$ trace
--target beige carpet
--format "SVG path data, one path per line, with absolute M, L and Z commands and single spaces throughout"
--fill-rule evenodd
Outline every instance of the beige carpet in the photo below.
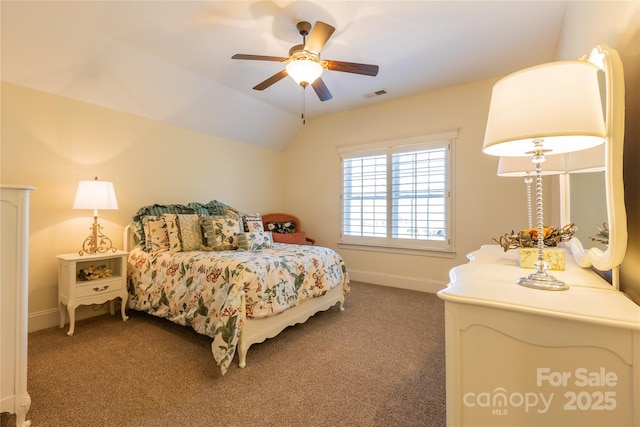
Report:
M 237 359 L 223 378 L 213 361 L 209 338 L 198 335 L 190 329 L 141 313 L 130 311 L 130 321 L 122 322 L 118 316 L 107 315 L 78 322 L 74 337 L 65 336 L 66 329 L 54 328 L 29 334 L 28 388 L 33 402 L 28 417 L 34 427 L 57 426 L 445 426 L 444 305 L 435 295 L 354 282 L 342 313 L 335 307 L 311 318 L 304 324 L 288 328 L 277 337 L 249 348 L 246 369 L 237 368 Z M 1 418 L 3 427 L 15 425 L 14 418 L 5 413 Z

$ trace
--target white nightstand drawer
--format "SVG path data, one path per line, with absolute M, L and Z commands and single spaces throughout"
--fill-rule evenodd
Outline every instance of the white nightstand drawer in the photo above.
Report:
M 89 281 L 85 284 L 76 287 L 76 297 L 81 298 L 89 296 L 95 296 L 103 294 L 107 294 L 116 291 L 120 292 L 123 288 L 123 282 L 121 278 L 117 278 L 113 280 L 101 280 L 93 282 Z

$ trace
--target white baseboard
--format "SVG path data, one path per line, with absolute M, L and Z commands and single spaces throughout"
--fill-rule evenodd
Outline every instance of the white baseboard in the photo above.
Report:
M 54 327 L 59 327 L 60 319 L 60 311 L 56 308 L 28 314 L 28 333 L 33 332 Z M 79 306 L 75 312 L 76 321 L 109 313 L 109 304 L 102 305 Z M 65 327 L 68 331 L 69 323 L 68 314 L 65 311 Z
M 366 271 L 349 269 L 348 272 L 350 280 L 392 287 L 430 293 L 437 293 L 438 291 L 447 287 L 447 283 L 411 277 L 378 273 L 370 272 Z

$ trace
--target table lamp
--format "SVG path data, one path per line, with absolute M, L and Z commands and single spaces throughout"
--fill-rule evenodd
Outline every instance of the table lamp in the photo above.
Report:
M 605 127 L 596 66 L 587 60 L 553 62 L 533 67 L 511 74 L 497 82 L 493 88 L 483 147 L 483 152 L 490 155 L 506 157 L 529 157 L 535 166 L 537 245 L 538 253 L 535 272 L 518 280 L 518 284 L 530 288 L 546 290 L 566 290 L 569 286 L 547 273 L 548 266 L 544 258 L 542 165 L 547 155 L 568 153 L 594 147 L 605 142 Z
M 532 201 L 530 184 L 532 183 L 535 176 L 535 166 L 529 157 L 501 157 L 499 158 L 497 175 L 503 177 L 523 177 L 526 191 L 527 205 L 527 221 L 528 229 L 533 228 Z M 564 173 L 564 155 L 552 155 L 546 157 L 545 168 L 542 172 L 542 175 L 551 175 Z
M 101 181 L 96 177 L 91 181 L 80 181 L 76 193 L 73 209 L 92 209 L 94 212 L 94 220 L 90 229 L 91 233 L 85 240 L 82 248 L 79 252 L 80 255 L 86 254 L 103 253 L 110 250 L 114 252 L 117 250 L 112 246 L 112 241 L 101 232 L 102 227 L 98 222 L 98 209 L 117 210 L 118 206 L 114 189 L 113 182 Z
M 561 182 L 567 179 L 566 174 L 598 172 L 604 171 L 605 167 L 605 156 L 604 143 L 592 148 L 575 152 L 546 156 L 542 175 L 560 175 Z M 529 157 L 501 157 L 499 158 L 497 175 L 501 177 L 523 177 L 526 190 L 528 218 L 528 229 L 533 228 L 532 211 L 531 184 L 535 176 L 535 166 Z M 562 225 L 569 222 L 568 218 L 562 217 Z M 569 187 L 565 184 L 560 186 L 561 192 Z M 570 196 L 561 194 L 562 201 Z

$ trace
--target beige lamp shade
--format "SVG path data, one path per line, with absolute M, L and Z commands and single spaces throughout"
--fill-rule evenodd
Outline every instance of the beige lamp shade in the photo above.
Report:
M 605 144 L 601 144 L 597 146 L 589 149 L 564 154 L 565 157 L 566 169 L 568 173 L 577 173 L 600 172 L 605 171 Z
M 530 157 L 501 157 L 499 158 L 497 175 L 503 177 L 521 177 L 529 175 L 534 176 L 536 172 L 535 164 Z M 565 172 L 565 160 L 564 155 L 561 154 L 557 155 L 553 155 L 547 156 L 543 166 L 542 175 L 551 175 L 563 173 Z
M 113 184 L 112 182 L 100 181 L 96 179 L 91 181 L 81 181 L 79 182 L 73 207 L 73 209 L 114 210 L 119 208 L 118 206 Z
M 548 154 L 558 154 L 590 148 L 603 143 L 605 138 L 605 128 L 596 67 L 593 63 L 585 61 L 559 61 L 529 68 L 512 74 L 494 84 L 486 129 L 483 150 L 486 154 L 498 156 L 531 156 L 535 148 L 533 140 L 543 139 L 542 148 Z
M 600 145 L 587 149 L 569 153 L 547 155 L 541 171 L 542 175 L 554 175 L 564 173 L 576 173 L 599 172 L 604 171 L 605 167 L 605 144 Z M 506 177 L 521 177 L 529 175 L 533 176 L 536 171 L 535 164 L 530 157 L 499 157 L 497 176 Z

